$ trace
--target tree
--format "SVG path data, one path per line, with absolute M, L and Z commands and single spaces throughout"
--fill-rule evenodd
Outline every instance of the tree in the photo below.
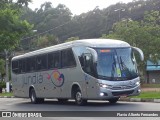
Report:
M 27 19 L 30 22 L 35 25 L 34 29 L 38 30 L 38 33 L 52 34 L 58 37 L 61 42 L 63 42 L 67 39 L 74 36 L 77 36 L 81 39 L 86 38 L 97 38 L 101 37 L 102 34 L 108 34 L 111 29 L 113 24 L 123 19 L 127 19 L 130 18 L 135 21 L 139 22 L 144 19 L 144 12 L 147 11 L 155 10 L 159 10 L 160 2 L 159 0 L 136 0 L 136 1 L 125 4 L 125 3 L 120 2 L 114 5 L 112 5 L 102 10 L 101 10 L 97 7 L 94 9 L 86 13 L 82 13 L 81 15 L 77 15 L 73 16 L 71 12 L 66 6 L 61 4 L 54 8 L 50 2 L 46 2 L 42 4 L 40 8 L 33 11 L 31 9 L 27 9 L 23 15 L 23 19 Z
M 2 78 L 3 78 L 3 77 L 5 74 L 5 61 L 2 59 L 0 59 L 0 74 Z
M 68 38 L 65 42 L 71 42 L 69 41 L 79 40 L 79 37 L 72 37 Z
M 24 5 L 27 6 L 29 5 L 27 4 L 33 0 L 17 0 L 17 1 L 16 5 L 17 3 L 20 7 Z M 13 0 L 8 0 L 11 1 Z
M 3 0 L 4 4 L 0 7 L 0 51 L 1 51 L 5 50 L 3 49 L 12 50 L 18 45 L 21 38 L 23 36 L 30 32 L 33 26 L 34 25 L 30 25 L 26 20 L 21 20 L 20 17 L 20 6 L 24 5 L 23 4 L 27 5 L 27 1 L 31 1 L 29 0 L 18 0 L 18 2 L 17 3 L 13 3 L 9 0 Z M 17 7 L 19 8 L 16 8 Z
M 59 42 L 57 37 L 53 35 L 51 35 L 47 34 L 49 35 L 40 36 L 36 39 L 32 39 L 30 45 L 31 43 L 30 49 L 38 49 L 42 48 L 47 47 L 58 44 Z
M 52 7 L 52 3 L 50 2 L 46 2 L 42 4 L 40 9 L 42 10 L 40 11 L 45 11 L 51 9 Z

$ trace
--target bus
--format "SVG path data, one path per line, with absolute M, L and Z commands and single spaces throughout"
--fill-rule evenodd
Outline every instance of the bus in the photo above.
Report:
M 77 40 L 41 49 L 13 57 L 11 63 L 12 86 L 14 95 L 16 97 L 26 98 L 30 98 L 32 103 L 42 103 L 46 99 L 58 99 L 59 102 L 64 102 L 70 99 L 74 99 L 77 105 L 83 105 L 87 103 L 87 100 L 105 100 L 112 104 L 117 102 L 120 97 L 129 96 L 135 96 L 140 94 L 140 79 L 137 67 L 137 63 L 135 58 L 134 53 L 135 52 L 139 53 L 140 59 L 143 60 L 144 56 L 142 50 L 136 47 L 132 47 L 127 43 L 123 41 L 119 40 L 105 39 L 85 39 L 81 40 Z

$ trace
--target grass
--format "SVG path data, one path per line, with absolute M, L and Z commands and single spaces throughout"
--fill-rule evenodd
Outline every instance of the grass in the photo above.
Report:
M 160 92 L 154 91 L 150 91 L 146 92 L 140 92 L 142 93 L 138 96 L 134 96 L 130 98 L 139 98 L 152 99 L 160 99 Z
M 6 96 L 10 97 L 13 96 L 13 93 L 0 93 L 0 96 Z

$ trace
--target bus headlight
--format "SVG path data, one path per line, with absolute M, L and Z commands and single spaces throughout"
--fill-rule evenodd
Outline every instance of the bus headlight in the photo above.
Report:
M 103 88 L 107 88 L 112 87 L 110 85 L 99 83 L 99 86 Z
M 100 96 L 104 96 L 104 93 L 100 93 Z
M 135 83 L 137 86 L 141 84 L 140 83 L 139 81 Z

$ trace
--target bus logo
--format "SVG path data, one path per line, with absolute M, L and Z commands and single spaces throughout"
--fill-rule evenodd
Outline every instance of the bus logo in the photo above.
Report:
M 54 71 L 50 74 L 47 73 L 47 79 L 50 80 L 51 80 L 51 81 L 56 87 L 60 87 L 63 86 L 65 78 L 64 79 L 64 75 L 57 70 L 52 70 Z

